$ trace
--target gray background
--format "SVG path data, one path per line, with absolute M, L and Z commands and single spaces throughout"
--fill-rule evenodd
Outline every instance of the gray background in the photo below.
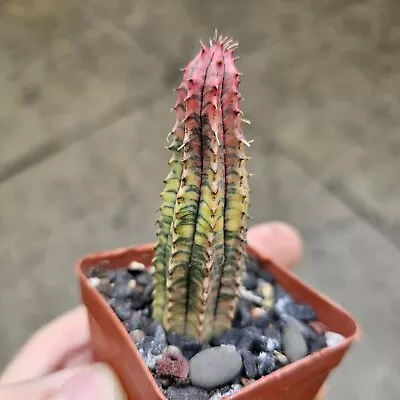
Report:
M 175 117 L 168 112 L 176 100 L 172 88 L 179 84 L 180 69 L 198 50 L 198 38 L 208 39 L 215 27 L 238 40 L 245 114 L 252 122 L 246 137 L 256 141 L 251 153 L 253 223 L 280 218 L 298 227 L 307 247 L 297 274 L 350 310 L 361 321 L 365 335 L 332 378 L 329 399 L 398 399 L 400 395 L 398 334 L 400 330 L 399 307 L 400 190 L 399 179 L 400 155 L 400 2 L 386 0 L 355 1 L 347 0 L 172 1 L 124 0 L 5 0 L 1 1 L 0 52 L 0 368 L 12 354 L 37 327 L 80 302 L 71 266 L 85 253 L 154 240 L 156 211 L 169 156 L 163 147 Z

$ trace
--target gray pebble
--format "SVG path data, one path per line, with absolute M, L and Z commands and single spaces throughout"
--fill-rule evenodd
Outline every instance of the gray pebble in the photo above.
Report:
M 276 367 L 276 362 L 275 357 L 272 353 L 262 352 L 261 352 L 257 358 L 257 367 L 259 375 L 262 376 L 266 375 L 274 371 Z
M 244 350 L 242 352 L 241 350 L 242 359 L 244 370 L 245 376 L 250 379 L 252 379 L 256 378 L 257 374 L 257 369 L 256 360 L 254 356 L 250 351 Z
M 190 361 L 190 379 L 193 384 L 202 388 L 211 389 L 220 386 L 233 380 L 240 372 L 242 368 L 242 357 L 233 345 L 224 345 L 222 346 L 209 348 L 202 351 L 195 355 Z
M 244 276 L 243 284 L 246 289 L 251 291 L 256 289 L 258 284 L 258 280 L 256 276 L 251 274 L 246 273 L 245 278 Z
M 216 400 L 227 397 L 239 391 L 243 386 L 240 384 L 233 384 L 227 390 L 222 393 L 222 389 L 215 392 L 209 399 L 210 400 Z
M 168 400 L 208 400 L 209 396 L 206 391 L 197 387 L 191 386 L 185 386 L 181 387 L 177 386 L 170 386 L 166 392 Z
M 213 338 L 212 343 L 215 346 L 219 346 L 225 344 L 229 344 L 236 345 L 237 342 L 240 338 L 242 334 L 242 330 L 236 327 L 235 327 Z
M 132 310 L 129 303 L 127 302 L 123 302 L 125 303 L 117 304 L 113 307 L 114 311 L 117 315 L 121 321 L 128 320 L 130 317 L 132 313 Z
M 300 359 L 306 356 L 308 350 L 307 343 L 302 334 L 298 324 L 290 318 L 283 326 L 282 339 L 283 348 L 284 352 L 288 359 L 292 362 Z
M 164 351 L 166 347 L 166 343 L 162 344 L 156 342 L 153 337 L 146 336 L 136 344 L 138 349 L 144 360 L 146 364 L 150 370 L 154 370 L 156 366 L 156 362 L 161 358 Z

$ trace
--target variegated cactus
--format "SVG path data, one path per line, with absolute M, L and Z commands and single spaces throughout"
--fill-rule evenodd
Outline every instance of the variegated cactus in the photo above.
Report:
M 241 96 L 238 91 L 240 73 L 236 70 L 234 52 L 238 44 L 227 38 L 218 37 L 215 33 L 208 47 L 201 43 L 200 53 L 183 69 L 183 81 L 176 90 L 178 97 L 175 108 L 177 119 L 170 136 L 173 141 L 169 148 L 172 152 L 170 163 L 171 170 L 165 181 L 159 220 L 158 242 L 155 250 L 153 284 L 153 317 L 162 322 L 166 330 L 192 336 L 204 342 L 230 327 L 234 316 L 245 259 L 245 247 L 249 202 L 248 176 L 245 166 L 247 158 L 244 152 L 244 145 L 250 146 L 243 136 L 242 127 L 243 119 L 239 106 Z

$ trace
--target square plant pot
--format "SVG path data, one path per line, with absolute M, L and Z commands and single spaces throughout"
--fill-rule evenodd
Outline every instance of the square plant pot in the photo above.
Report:
M 340 333 L 345 339 L 336 346 L 324 348 L 298 361 L 293 362 L 250 384 L 226 399 L 235 400 L 249 399 L 254 400 L 284 400 L 313 400 L 332 370 L 338 366 L 351 345 L 358 337 L 360 332 L 356 321 L 343 309 L 324 296 L 303 283 L 288 270 L 264 258 L 248 246 L 248 253 L 258 258 L 260 267 L 268 270 L 274 275 L 278 283 L 297 301 L 305 302 L 312 306 L 317 314 L 318 320 L 327 326 L 328 330 Z M 92 254 L 80 260 L 76 266 L 76 272 L 80 283 L 82 299 L 87 308 L 91 334 L 91 340 L 95 361 L 108 363 L 116 372 L 130 400 L 161 400 L 166 398 L 159 388 L 126 329 L 112 309 L 96 288 L 91 286 L 84 272 L 91 267 L 100 265 L 108 269 L 115 269 L 128 266 L 132 261 L 137 261 L 151 267 L 154 249 L 154 243 L 139 246 Z

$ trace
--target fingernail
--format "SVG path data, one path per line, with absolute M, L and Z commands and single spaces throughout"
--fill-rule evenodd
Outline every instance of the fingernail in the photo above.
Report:
M 58 398 L 61 400 L 126 400 L 127 398 L 114 372 L 105 364 L 98 363 L 100 364 L 94 364 L 88 368 L 79 372 L 68 380 L 61 388 Z

